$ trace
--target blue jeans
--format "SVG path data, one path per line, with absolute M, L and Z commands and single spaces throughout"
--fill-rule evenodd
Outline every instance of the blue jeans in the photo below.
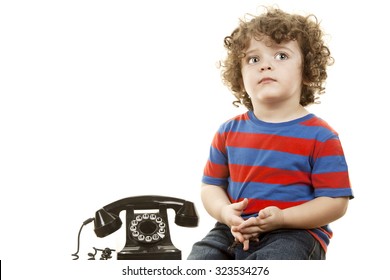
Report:
M 259 241 L 250 241 L 249 250 L 244 251 L 241 243 L 235 244 L 234 239 L 229 227 L 221 223 L 216 223 L 215 227 L 200 241 L 194 244 L 187 260 L 325 260 L 325 253 L 319 242 L 309 233 L 305 230 L 297 229 L 281 229 L 259 235 Z

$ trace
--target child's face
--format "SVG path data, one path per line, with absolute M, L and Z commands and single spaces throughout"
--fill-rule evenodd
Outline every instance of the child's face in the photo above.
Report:
M 260 105 L 267 104 L 288 104 L 285 102 L 296 102 L 299 104 L 302 82 L 302 57 L 300 48 L 297 41 L 295 40 L 278 44 L 272 41 L 268 37 L 264 37 L 261 41 L 256 40 L 252 38 L 250 44 L 242 61 L 242 73 L 244 86 L 251 99 L 254 109 Z

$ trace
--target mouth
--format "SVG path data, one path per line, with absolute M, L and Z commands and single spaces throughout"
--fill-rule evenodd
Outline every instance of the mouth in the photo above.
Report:
M 266 77 L 262 79 L 259 81 L 259 84 L 264 84 L 269 83 L 277 81 L 276 80 L 269 77 Z

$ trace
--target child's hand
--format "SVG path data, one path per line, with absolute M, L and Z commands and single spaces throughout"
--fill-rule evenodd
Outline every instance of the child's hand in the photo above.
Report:
M 242 213 L 247 206 L 248 204 L 248 199 L 245 198 L 245 199 L 240 202 L 230 204 L 226 206 L 222 209 L 221 214 L 222 222 L 229 226 L 231 229 L 238 226 L 244 222 L 244 220 L 241 216 Z M 241 233 L 237 231 L 232 232 L 232 233 L 235 239 L 243 243 L 245 242 L 245 239 Z M 248 243 L 249 245 L 249 240 Z
M 245 199 L 240 202 L 234 203 L 227 205 L 222 209 L 221 214 L 222 222 L 229 226 L 229 227 L 236 226 L 240 225 L 244 220 L 241 216 L 243 210 L 247 207 L 248 203 L 248 199 L 245 198 Z
M 237 240 L 244 244 L 244 250 L 249 249 L 249 240 L 253 240 L 257 238 L 260 233 L 271 231 L 282 227 L 284 222 L 283 211 L 277 207 L 271 206 L 260 210 L 257 217 L 252 217 L 243 222 L 239 225 L 231 228 L 233 235 L 238 237 Z
M 248 219 L 235 228 L 235 230 L 239 231 L 247 237 L 256 237 L 260 233 L 271 231 L 276 229 L 281 228 L 284 222 L 283 211 L 277 207 L 273 206 L 265 208 L 260 211 L 257 217 L 252 217 Z

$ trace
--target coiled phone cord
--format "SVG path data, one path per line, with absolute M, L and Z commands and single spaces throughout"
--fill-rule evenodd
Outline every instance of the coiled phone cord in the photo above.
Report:
M 100 259 L 101 260 L 107 260 L 111 258 L 112 258 L 111 253 L 116 250 L 110 248 L 100 249 L 93 247 L 93 248 L 95 252 L 93 253 L 89 253 L 88 256 L 91 257 L 87 260 L 95 260 L 95 257 L 98 251 L 102 252 Z M 81 232 L 84 226 L 88 224 L 93 221 L 94 221 L 94 218 L 89 218 L 83 222 L 80 228 L 78 235 L 77 246 L 77 252 L 71 255 L 75 258 L 72 260 L 76 260 L 79 259 L 79 254 L 78 256 L 80 245 L 80 240 Z
M 80 242 L 80 238 L 81 232 L 84 226 L 88 224 L 93 221 L 94 221 L 94 218 L 90 218 L 86 220 L 85 220 L 81 226 L 78 234 L 77 249 L 76 253 L 72 254 L 72 256 L 76 258 L 72 259 L 75 260 L 79 259 L 78 252 L 79 254 Z

